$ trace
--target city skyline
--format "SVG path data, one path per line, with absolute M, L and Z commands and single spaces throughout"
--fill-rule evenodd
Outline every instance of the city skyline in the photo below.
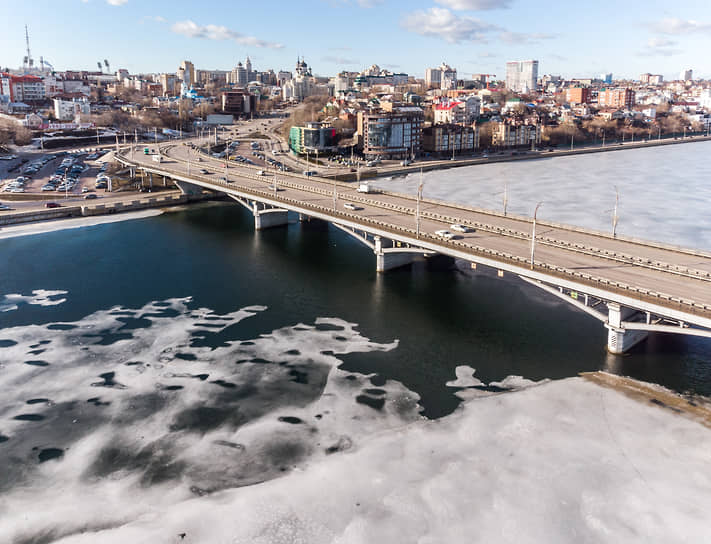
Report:
M 59 70 L 74 69 L 94 70 L 98 60 L 109 59 L 112 71 L 124 67 L 132 73 L 174 72 L 181 61 L 189 58 L 197 68 L 229 70 L 249 56 L 256 69 L 291 70 L 298 56 L 304 56 L 316 75 L 333 75 L 342 70 L 359 71 L 372 64 L 421 78 L 426 68 L 446 62 L 458 71 L 460 78 L 483 71 L 504 80 L 506 61 L 536 58 L 540 63 L 539 75 L 558 74 L 568 77 L 594 77 L 611 71 L 615 78 L 637 79 L 642 72 L 658 73 L 675 80 L 683 69 L 693 69 L 695 78 L 711 78 L 711 70 L 703 54 L 708 49 L 711 26 L 711 6 L 691 2 L 672 11 L 660 2 L 597 3 L 595 12 L 583 13 L 563 2 L 552 2 L 542 11 L 539 4 L 523 0 L 431 0 L 408 3 L 373 0 L 313 0 L 277 8 L 260 4 L 236 6 L 221 0 L 206 2 L 200 12 L 186 3 L 159 0 L 147 6 L 135 0 L 39 0 L 4 11 L 6 22 L 0 41 L 0 67 L 18 68 L 26 52 L 24 25 L 29 27 L 31 52 L 37 64 L 41 56 Z

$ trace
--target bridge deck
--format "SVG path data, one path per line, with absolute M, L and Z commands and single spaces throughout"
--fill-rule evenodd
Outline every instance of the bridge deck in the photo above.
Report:
M 622 238 L 575 227 L 538 221 L 536 231 L 535 267 L 554 277 L 571 276 L 582 282 L 603 286 L 605 290 L 631 292 L 634 298 L 659 301 L 666 306 L 683 309 L 685 313 L 706 317 L 711 316 L 711 253 L 668 246 L 652 242 Z M 269 188 L 274 182 L 274 175 L 257 176 L 254 169 L 230 165 L 227 184 L 219 180 L 226 174 L 221 161 L 207 159 L 187 165 L 188 153 L 195 154 L 186 146 L 169 146 L 162 164 L 158 164 L 136 152 L 132 161 L 147 170 L 189 180 L 201 186 L 224 192 L 241 192 L 299 211 L 317 210 L 322 214 L 331 215 L 334 221 L 363 227 L 366 231 L 376 226 L 381 230 L 391 231 L 396 239 L 412 240 L 415 232 L 415 197 L 386 192 L 378 194 L 358 193 L 353 184 L 337 184 L 338 204 L 333 212 L 333 181 L 279 172 L 277 193 Z M 450 203 L 424 199 L 420 205 L 420 246 L 450 254 L 486 255 L 496 261 L 514 263 L 523 268 L 530 267 L 531 219 L 512 216 Z M 457 240 L 446 240 L 434 234 L 435 230 L 448 229 L 451 223 L 460 223 L 475 228 L 473 232 L 458 234 Z M 362 209 L 350 212 L 342 207 L 345 202 L 357 203 Z M 205 175 L 197 173 L 201 167 L 215 173 Z

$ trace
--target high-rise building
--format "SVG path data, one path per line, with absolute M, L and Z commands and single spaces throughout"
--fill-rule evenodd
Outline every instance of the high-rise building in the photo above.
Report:
M 359 111 L 357 121 L 358 129 L 359 145 L 366 157 L 377 157 L 391 159 L 407 159 L 420 154 L 422 142 L 422 130 L 424 122 L 424 113 L 421 108 L 413 106 L 398 107 L 391 112 L 379 111 L 367 112 Z
M 527 93 L 537 89 L 538 71 L 538 60 L 527 60 L 525 61 L 510 61 L 506 63 L 506 87 L 515 92 Z
M 189 61 L 184 60 L 178 69 L 177 73 L 177 77 L 182 81 L 186 83 L 188 87 L 195 85 L 196 81 L 195 73 L 195 69 L 193 63 Z
M 687 69 L 682 71 L 680 75 L 680 79 L 683 81 L 689 81 L 693 80 L 693 70 L 691 69 Z
M 611 84 L 612 82 L 613 74 L 611 73 L 605 73 L 607 74 L 602 74 L 600 75 L 600 79 L 606 84 Z
M 452 89 L 457 87 L 457 70 L 443 62 L 439 67 L 433 68 L 427 68 L 425 72 L 425 86 L 428 88 L 433 88 Z

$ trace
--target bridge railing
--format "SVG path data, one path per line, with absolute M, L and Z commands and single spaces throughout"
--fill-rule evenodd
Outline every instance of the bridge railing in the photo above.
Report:
M 430 245 L 429 249 L 440 252 L 442 248 L 449 248 L 465 255 L 479 256 L 520 268 L 519 274 L 527 275 L 530 268 L 530 259 L 488 248 L 466 244 L 457 240 L 449 240 L 421 231 L 418 239 L 415 229 L 395 225 L 375 219 L 288 197 L 267 189 L 261 189 L 241 185 L 237 182 L 224 182 L 211 176 L 191 173 L 190 178 L 209 186 L 216 186 L 222 189 L 238 191 L 249 197 L 253 197 L 258 200 L 272 200 L 276 205 L 283 204 L 298 212 L 314 211 L 327 216 L 334 220 L 341 219 L 368 227 L 374 227 L 386 234 L 408 238 L 399 241 L 416 245 L 421 244 Z M 705 304 L 656 291 L 640 288 L 621 282 L 614 281 L 554 265 L 537 262 L 533 265 L 533 270 L 564 279 L 573 279 L 579 283 L 610 292 L 628 296 L 632 295 L 637 299 L 686 312 L 704 316 L 711 316 L 711 305 Z M 308 185 L 308 191 L 330 196 L 333 192 Z M 161 175 L 174 176 L 171 172 L 155 167 L 148 168 Z M 273 180 L 265 179 L 261 176 L 244 176 L 251 179 L 273 183 Z M 280 181 L 279 185 L 288 186 L 293 185 L 297 188 L 293 182 Z

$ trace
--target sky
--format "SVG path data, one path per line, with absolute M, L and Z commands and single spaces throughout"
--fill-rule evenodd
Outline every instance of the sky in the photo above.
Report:
M 461 80 L 475 73 L 488 73 L 504 78 L 506 60 L 539 59 L 539 75 L 552 74 L 567 77 L 592 77 L 611 72 L 615 78 L 639 78 L 639 73 L 658 73 L 675 80 L 682 69 L 694 69 L 694 77 L 711 78 L 711 3 L 707 0 L 680 0 L 674 3 L 658 0 L 602 0 L 586 3 L 553 0 L 546 2 L 527 0 L 303 0 L 296 2 L 262 2 L 234 0 L 51 0 L 0 0 L 3 21 L 0 36 L 0 67 L 19 68 L 25 53 L 24 24 L 29 26 L 31 52 L 37 63 L 41 55 L 58 70 L 75 69 L 95 70 L 97 61 L 108 60 L 112 71 L 124 67 L 132 73 L 175 72 L 182 60 L 191 60 L 198 69 L 231 69 L 249 55 L 256 70 L 293 70 L 297 57 L 303 55 L 315 74 L 329 76 L 342 70 L 359 71 L 373 64 L 397 72 L 423 77 L 425 69 L 445 62 L 457 69 Z

